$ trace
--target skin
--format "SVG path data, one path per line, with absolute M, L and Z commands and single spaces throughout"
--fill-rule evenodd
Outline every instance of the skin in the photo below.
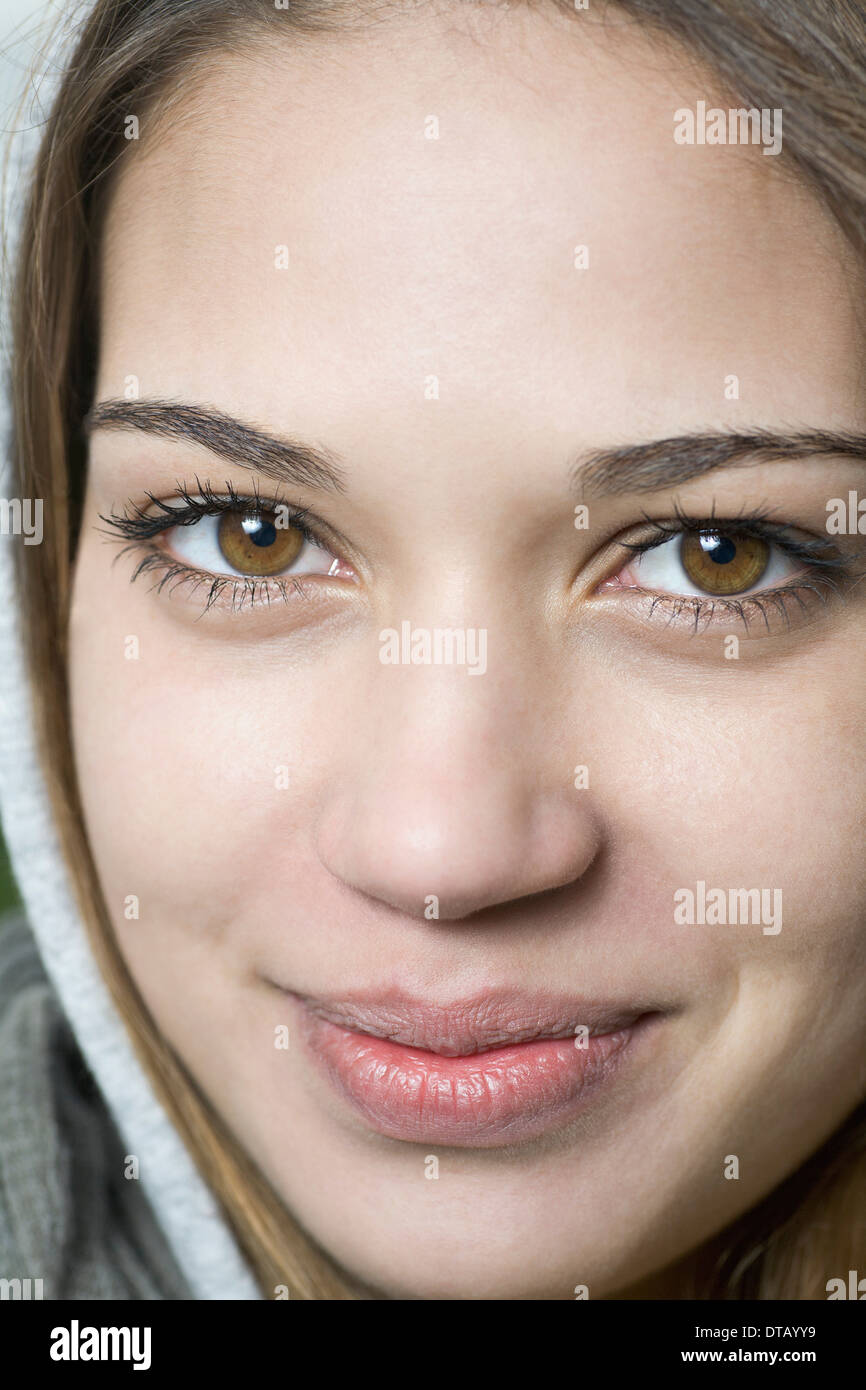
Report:
M 250 493 L 254 475 L 194 444 L 115 429 L 94 430 L 71 625 L 72 728 L 88 832 L 121 951 L 158 1025 L 300 1222 L 353 1274 L 387 1296 L 567 1300 L 580 1283 L 595 1298 L 664 1290 L 664 1272 L 777 1185 L 829 1136 L 863 1096 L 866 743 L 862 738 L 866 586 L 749 627 L 730 615 L 699 629 L 614 580 L 630 560 L 616 542 L 676 513 L 733 517 L 762 507 L 809 536 L 825 536 L 826 501 L 862 484 L 862 465 L 835 457 L 723 469 L 675 487 L 591 501 L 589 528 L 575 529 L 568 462 L 589 450 L 707 429 L 864 428 L 862 276 L 830 216 L 761 148 L 676 146 L 672 111 L 716 96 L 711 77 L 633 28 L 513 9 L 403 19 L 359 37 L 264 45 L 208 64 L 165 122 L 131 146 L 112 201 L 105 240 L 97 401 L 120 397 L 133 373 L 141 396 L 209 404 L 269 431 L 323 446 L 343 458 L 347 489 L 340 495 L 258 481 L 263 494 L 304 506 L 345 539 L 346 578 L 311 583 L 310 596 L 232 611 L 183 586 L 160 594 L 104 534 L 100 517 L 200 480 Z M 397 985 L 443 1005 L 488 988 L 563 989 L 599 999 L 651 994 L 670 1008 L 647 1051 L 575 1121 L 521 1145 L 453 1148 L 384 1138 L 345 1107 L 297 1043 L 294 1014 L 273 981 L 314 996 Z M 487 628 L 488 670 L 381 664 L 378 633 L 407 619 L 417 626 Z M 783 928 L 675 924 L 673 894 L 696 884 L 783 890 Z M 425 1181 L 425 1157 L 436 1152 L 440 1180 Z M 590 247 L 589 269 L 574 268 L 575 245 Z M 274 1048 L 276 1026 L 290 1027 L 290 1049 Z M 424 917 L 428 894 L 440 897 L 440 919 Z M 274 267 L 277 245 L 289 245 L 289 269 Z M 575 765 L 589 768 L 589 787 L 574 789 Z M 439 115 L 439 140 L 423 135 L 429 114 Z M 838 538 L 854 565 L 859 538 Z

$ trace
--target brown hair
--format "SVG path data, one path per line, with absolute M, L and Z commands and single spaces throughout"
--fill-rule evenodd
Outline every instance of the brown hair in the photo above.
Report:
M 282 9 L 269 0 L 98 0 L 82 26 L 47 120 L 25 207 L 12 296 L 14 450 L 21 496 L 45 498 L 45 543 L 20 549 L 22 590 L 43 760 L 62 841 L 96 959 L 158 1095 L 223 1209 L 267 1296 L 284 1283 L 296 1299 L 347 1299 L 377 1295 L 359 1285 L 303 1232 L 159 1033 L 118 950 L 88 847 L 70 747 L 66 681 L 66 631 L 71 573 L 87 462 L 81 422 L 92 404 L 97 343 L 99 235 L 113 179 L 129 147 L 123 128 L 129 114 L 162 119 L 185 90 L 183 82 L 214 49 L 336 35 L 415 8 L 410 0 L 294 0 Z M 813 187 L 861 254 L 866 250 L 866 13 L 851 0 L 617 0 L 615 10 L 691 48 L 746 104 L 785 110 L 785 159 Z M 866 1107 L 861 1106 L 812 1158 L 757 1206 L 687 1259 L 675 1280 L 673 1298 L 823 1298 L 827 1277 L 852 1269 L 866 1214 Z M 524 0 L 542 7 L 552 3 L 586 22 L 570 0 Z

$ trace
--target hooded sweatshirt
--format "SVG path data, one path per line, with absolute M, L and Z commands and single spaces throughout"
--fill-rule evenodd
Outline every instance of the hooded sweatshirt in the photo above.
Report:
M 91 1299 L 256 1299 L 263 1296 L 218 1205 L 149 1083 L 97 966 L 75 904 L 36 750 L 32 693 L 28 683 L 16 589 L 14 547 L 25 542 L 22 535 L 0 534 L 0 811 L 3 833 L 24 908 L 0 918 L 0 1298 Z M 9 136 L 3 231 L 9 258 L 17 246 L 19 217 L 44 115 L 52 102 L 57 76 L 71 50 L 75 32 L 94 2 L 65 5 L 31 84 L 38 93 L 38 109 L 24 111 Z M 7 516 L 6 502 L 16 496 L 8 378 L 10 340 L 5 293 L 1 313 L 3 379 L 0 401 L 0 515 Z

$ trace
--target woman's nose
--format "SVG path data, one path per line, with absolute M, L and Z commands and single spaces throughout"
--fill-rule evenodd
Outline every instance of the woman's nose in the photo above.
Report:
M 585 873 L 599 849 L 600 837 L 589 789 L 574 789 L 574 757 L 564 738 L 554 736 L 543 711 L 528 703 L 531 693 L 492 671 L 476 679 L 458 668 L 386 668 L 372 677 L 368 708 L 372 713 L 346 767 L 344 760 L 323 804 L 316 829 L 318 855 L 328 871 L 353 890 L 414 917 L 454 920 L 573 882 Z

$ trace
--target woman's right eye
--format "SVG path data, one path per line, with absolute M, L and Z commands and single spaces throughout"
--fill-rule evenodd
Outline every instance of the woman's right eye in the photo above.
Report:
M 264 579 L 293 574 L 338 574 L 341 561 L 285 517 L 285 509 L 272 510 L 261 508 L 253 511 L 229 509 L 166 529 L 163 533 L 163 546 L 176 558 L 192 568 L 212 574 Z

